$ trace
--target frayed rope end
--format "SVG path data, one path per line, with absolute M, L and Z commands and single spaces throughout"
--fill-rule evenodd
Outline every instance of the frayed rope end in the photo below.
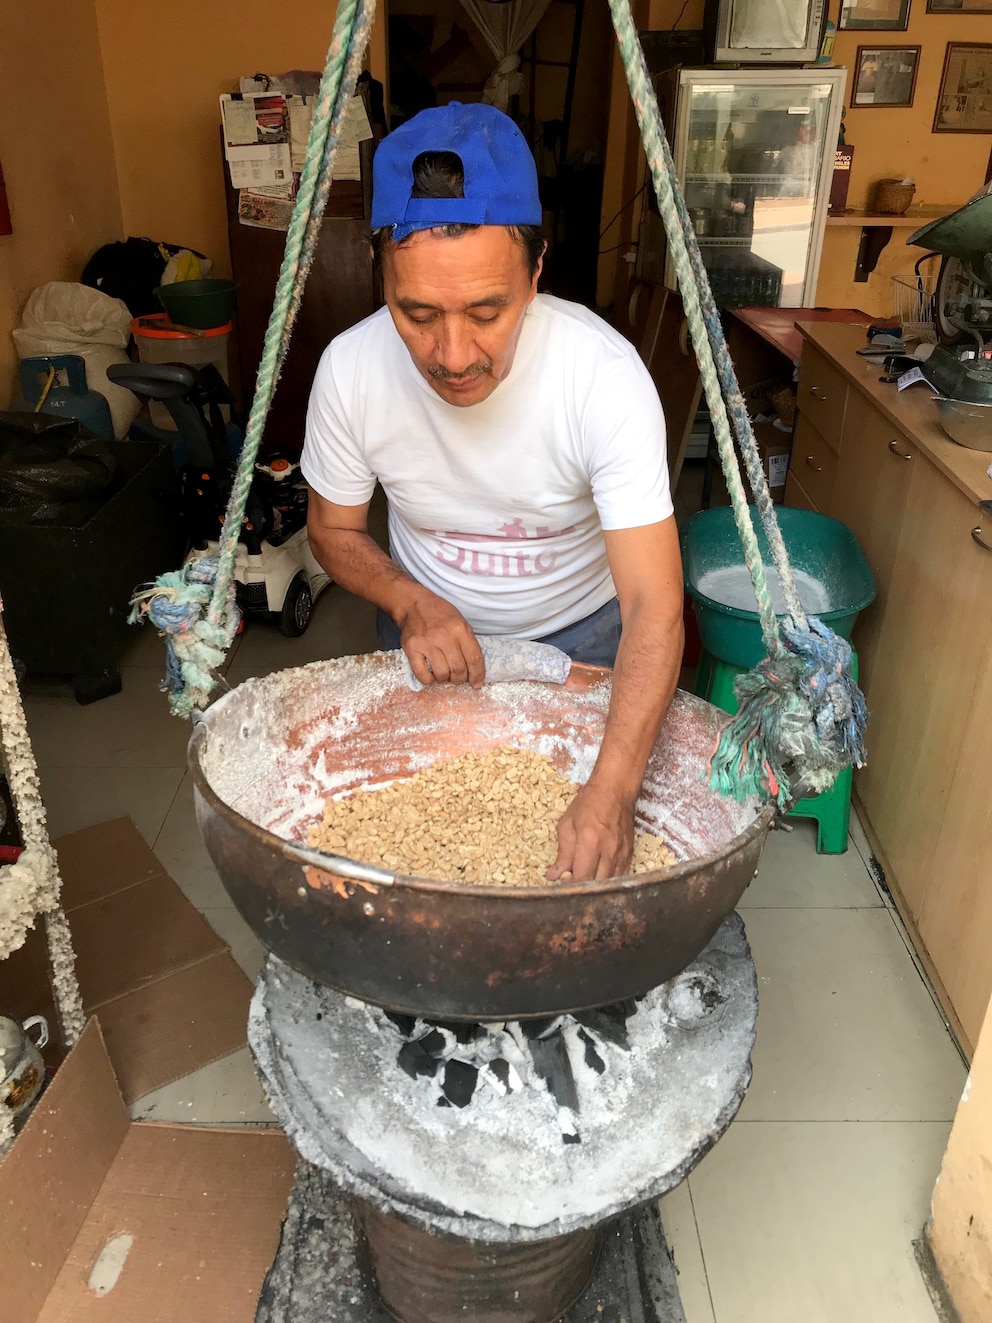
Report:
M 755 795 L 764 801 L 774 800 L 783 812 L 793 803 L 798 786 L 806 793 L 818 794 L 829 788 L 844 767 L 865 765 L 864 737 L 868 716 L 864 698 L 853 677 L 851 646 L 815 617 L 809 617 L 808 629 L 800 629 L 789 617 L 780 623 L 787 654 L 763 660 L 754 671 L 739 676 L 734 686 L 739 711 L 723 729 L 708 766 L 710 786 L 715 792 L 743 801 Z

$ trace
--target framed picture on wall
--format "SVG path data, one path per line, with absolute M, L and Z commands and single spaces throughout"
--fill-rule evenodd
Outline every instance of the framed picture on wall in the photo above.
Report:
M 840 30 L 906 30 L 908 26 L 910 6 L 910 0 L 841 0 L 839 26 Z
M 858 46 L 851 104 L 853 108 L 882 107 L 907 107 L 912 106 L 921 46 Z
M 948 43 L 946 51 L 932 132 L 973 133 L 992 133 L 992 44 Z
M 926 12 L 949 13 L 992 13 L 992 0 L 927 0 Z

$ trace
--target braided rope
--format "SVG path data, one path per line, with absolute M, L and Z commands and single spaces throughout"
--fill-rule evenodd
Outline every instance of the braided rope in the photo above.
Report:
M 61 881 L 56 854 L 49 840 L 45 808 L 41 797 L 38 772 L 3 623 L 0 604 L 0 761 L 6 768 L 12 800 L 25 848 L 15 863 L 0 866 L 0 960 L 21 947 L 38 914 L 46 917 L 53 992 L 65 1042 L 70 1047 L 78 1038 L 84 1026 L 83 1007 L 67 925 L 60 903 Z
M 682 196 L 672 185 L 676 172 L 628 0 L 609 0 L 612 19 L 683 302 L 745 559 L 755 593 L 767 658 L 757 670 L 734 683 L 740 711 L 723 731 L 710 763 L 710 785 L 741 800 L 754 793 L 774 797 L 782 808 L 791 800 L 789 775 L 817 793 L 829 787 L 843 766 L 864 764 L 865 701 L 851 674 L 851 647 L 814 617 L 808 619 L 800 600 L 742 393 L 731 361 L 699 248 Z M 786 615 L 780 626 L 775 614 L 735 451 L 731 420 L 786 602 Z
M 342 126 L 355 91 L 376 12 L 376 0 L 339 0 L 330 46 L 314 106 L 297 197 L 286 238 L 284 253 L 263 345 L 245 439 L 228 502 L 216 556 L 191 561 L 134 594 L 130 619 L 139 622 L 147 615 L 167 639 L 166 687 L 170 692 L 170 707 L 175 715 L 187 716 L 208 705 L 216 677 L 240 621 L 233 581 L 244 514 L 265 423 L 288 349 L 319 238 L 322 219 L 332 182 L 332 168 Z

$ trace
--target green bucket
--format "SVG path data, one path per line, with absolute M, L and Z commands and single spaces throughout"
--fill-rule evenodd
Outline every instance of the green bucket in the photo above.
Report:
M 156 288 L 154 293 L 175 325 L 197 329 L 210 329 L 225 325 L 230 321 L 235 308 L 238 286 L 234 281 L 210 278 L 176 282 Z
M 750 671 L 766 656 L 757 609 L 731 508 L 723 507 L 699 512 L 688 523 L 682 532 L 682 551 L 686 589 L 693 601 L 703 647 L 715 658 Z M 776 511 L 789 559 L 797 576 L 800 597 L 808 614 L 815 615 L 848 641 L 858 613 L 873 601 L 876 590 L 874 576 L 852 532 L 839 520 L 798 508 L 778 507 Z M 766 571 L 771 563 L 768 544 L 756 507 L 748 507 Z M 773 571 L 769 576 L 774 598 L 781 594 Z

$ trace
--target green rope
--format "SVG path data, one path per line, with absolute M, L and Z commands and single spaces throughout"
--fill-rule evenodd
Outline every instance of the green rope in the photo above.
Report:
M 757 671 L 734 684 L 741 710 L 724 730 L 711 761 L 711 786 L 742 800 L 755 793 L 774 798 L 783 808 L 790 800 L 790 778 L 818 792 L 828 787 L 843 767 L 864 761 L 863 735 L 867 720 L 864 700 L 851 675 L 851 648 L 817 620 L 807 618 L 800 600 L 743 396 L 740 390 L 695 234 L 682 195 L 673 185 L 675 170 L 628 0 L 609 0 L 614 27 L 682 298 L 746 564 L 754 589 L 767 659 Z M 730 418 L 784 594 L 788 614 L 780 625 L 774 610 L 737 459 Z
M 355 91 L 376 10 L 375 0 L 339 0 L 331 42 L 314 107 L 301 177 L 260 360 L 244 444 L 228 502 L 217 557 L 187 563 L 179 572 L 164 576 L 132 599 L 132 619 L 141 619 L 146 611 L 167 635 L 167 677 L 172 712 L 186 717 L 208 705 L 216 674 L 233 639 L 239 621 L 233 579 L 244 514 L 265 423 L 288 348 L 319 237 L 322 218 L 332 181 L 332 168 L 342 125 Z

